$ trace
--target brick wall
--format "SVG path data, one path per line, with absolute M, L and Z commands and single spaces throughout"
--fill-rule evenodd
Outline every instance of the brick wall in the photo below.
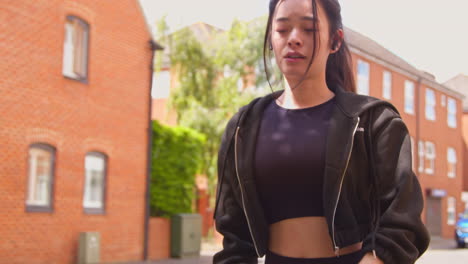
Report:
M 0 263 L 76 263 L 79 232 L 96 231 L 101 232 L 101 262 L 117 261 L 141 260 L 143 253 L 144 196 L 145 192 L 149 88 L 150 78 L 149 68 L 151 53 L 149 46 L 150 35 L 137 0 L 104 1 L 81 0 L 77 1 L 53 0 L 2 0 L 0 11 L 6 19 L 2 21 L 0 52 L 0 145 L 2 150 L 0 154 L 0 219 L 2 226 L 0 230 Z M 25 199 L 27 188 L 28 145 L 37 142 L 46 143 L 56 148 L 54 209 L 52 213 L 31 213 L 25 211 Z M 65 78 L 62 74 L 64 24 L 67 15 L 76 15 L 90 24 L 88 84 Z M 108 156 L 106 211 L 104 215 L 92 215 L 83 213 L 84 160 L 85 154 L 90 151 L 100 151 Z

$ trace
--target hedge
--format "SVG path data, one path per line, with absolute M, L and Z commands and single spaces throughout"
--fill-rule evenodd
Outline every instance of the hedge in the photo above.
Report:
M 195 175 L 199 172 L 202 162 L 203 148 L 207 138 L 202 134 L 191 129 L 183 127 L 172 127 L 163 125 L 153 120 L 152 170 L 150 193 L 150 211 L 151 216 L 168 217 L 178 213 L 192 213 L 192 202 L 195 197 Z

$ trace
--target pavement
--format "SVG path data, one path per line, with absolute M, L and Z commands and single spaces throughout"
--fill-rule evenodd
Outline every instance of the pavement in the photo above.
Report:
M 438 264 L 442 263 L 459 264 L 464 264 L 468 263 L 468 248 L 460 249 L 457 248 L 454 239 L 445 239 L 438 237 L 431 237 L 431 243 L 428 250 L 416 261 L 416 264 Z
M 439 263 L 464 264 L 468 263 L 468 249 L 457 249 L 455 241 L 452 239 L 446 239 L 439 237 L 431 237 L 431 243 L 428 250 L 423 255 L 415 264 L 432 264 Z M 120 263 L 123 264 L 212 264 L 212 256 L 222 248 L 219 244 L 202 243 L 200 255 L 199 257 L 175 258 L 159 260 L 132 262 Z M 265 263 L 263 258 L 259 260 L 259 264 Z

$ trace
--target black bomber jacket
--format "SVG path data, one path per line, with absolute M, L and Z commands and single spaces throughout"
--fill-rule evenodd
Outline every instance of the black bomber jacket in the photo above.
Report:
M 324 213 L 335 252 L 339 257 L 339 249 L 363 241 L 363 252 L 372 252 L 387 264 L 405 264 L 414 263 L 427 248 L 430 240 L 427 230 L 421 220 L 421 215 L 423 208 L 423 198 L 419 182 L 412 169 L 412 159 L 410 138 L 407 128 L 395 107 L 388 102 L 371 97 L 346 92 L 339 88 L 335 90 L 336 103 L 333 111 L 327 136 L 323 193 L 323 203 Z M 255 187 L 254 174 L 254 159 L 256 142 L 263 111 L 270 102 L 281 95 L 282 90 L 255 99 L 249 104 L 241 108 L 230 120 L 223 135 L 218 157 L 218 179 L 216 203 L 214 215 L 216 228 L 224 237 L 222 250 L 214 255 L 213 264 L 245 264 L 258 263 L 258 257 L 264 257 L 268 246 L 269 228 Z

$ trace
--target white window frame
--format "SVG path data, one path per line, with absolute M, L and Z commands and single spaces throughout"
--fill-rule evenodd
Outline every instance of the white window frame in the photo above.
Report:
M 404 94 L 405 98 L 404 112 L 408 114 L 414 115 L 415 111 L 414 101 L 415 93 L 415 89 L 414 82 L 413 82 L 409 80 L 405 80 L 405 87 L 404 91 L 405 95 Z
M 426 88 L 425 105 L 425 114 L 426 120 L 433 121 L 437 120 L 436 119 L 436 96 L 435 91 L 429 88 Z
M 418 158 L 419 156 L 418 172 L 424 172 L 425 162 L 425 152 L 424 143 L 423 141 L 419 141 L 418 144 Z
M 425 168 L 425 173 L 428 174 L 434 174 L 435 170 L 435 166 L 436 150 L 435 144 L 432 142 L 426 141 L 425 144 L 425 156 L 427 163 L 428 161 L 430 165 L 429 166 Z
M 69 78 L 83 81 L 87 80 L 88 63 L 89 31 L 89 25 L 83 20 L 74 16 L 67 16 L 65 24 L 65 32 L 63 50 L 63 57 L 62 74 Z
M 457 104 L 455 99 L 448 97 L 447 100 L 447 125 L 452 128 L 456 128 L 457 126 Z
M 369 63 L 359 59 L 357 61 L 357 93 L 360 94 L 365 95 L 369 95 L 370 93 L 370 65 Z M 363 69 L 367 70 L 365 71 L 367 72 L 362 72 Z
M 382 94 L 383 98 L 389 100 L 391 100 L 392 96 L 392 74 L 390 71 L 386 71 L 386 69 L 383 73 L 383 81 L 382 88 L 383 86 Z
M 26 204 L 26 211 L 31 212 L 52 212 L 54 178 L 55 170 L 55 148 L 47 144 L 35 143 L 29 147 L 28 158 L 29 167 L 28 174 L 28 185 L 25 204 Z
M 448 147 L 447 150 L 447 159 L 448 169 L 447 176 L 450 178 L 455 178 L 456 176 L 457 157 L 456 151 L 454 148 L 450 147 Z M 453 171 L 450 170 L 451 164 L 453 167 Z
M 457 218 L 456 213 L 456 198 L 454 197 L 451 196 L 447 197 L 447 224 L 450 225 L 455 225 L 456 219 Z
M 90 152 L 86 154 L 84 163 L 85 167 L 85 176 L 83 198 L 83 205 L 85 212 L 90 213 L 103 213 L 104 211 L 105 200 L 106 186 L 107 162 L 107 158 L 104 154 L 97 152 Z M 96 199 L 92 199 L 93 194 L 92 183 L 93 177 L 97 177 L 99 179 L 96 179 L 101 185 L 94 189 L 100 197 Z

